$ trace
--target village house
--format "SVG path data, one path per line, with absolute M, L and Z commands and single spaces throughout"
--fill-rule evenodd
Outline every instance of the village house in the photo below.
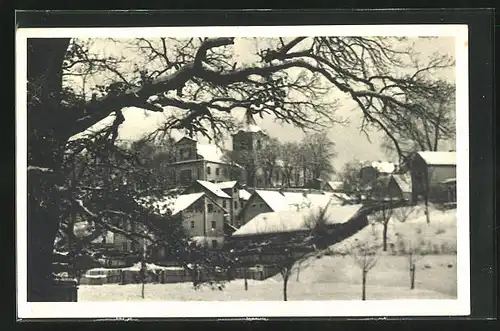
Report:
M 442 184 L 444 186 L 444 190 L 446 193 L 446 203 L 452 204 L 450 205 L 456 204 L 457 200 L 456 178 L 450 178 L 448 179 L 443 181 Z
M 376 161 L 371 163 L 367 162 L 361 167 L 360 172 L 360 178 L 363 184 L 369 184 L 377 178 L 381 176 L 387 176 L 393 173 L 397 169 L 394 163 L 388 162 Z
M 244 169 L 240 166 L 227 160 L 223 150 L 214 144 L 202 144 L 193 139 L 184 137 L 175 143 L 175 162 L 171 164 L 174 174 L 174 182 L 180 186 L 189 186 L 193 181 L 200 180 L 208 181 L 213 183 L 234 180 L 240 180 L 245 178 Z
M 448 198 L 449 193 L 443 186 L 443 182 L 456 178 L 456 152 L 426 151 L 413 153 L 406 165 L 411 175 L 412 191 L 412 201 L 416 202 L 428 196 L 430 202 L 445 202 Z
M 198 180 L 190 185 L 183 193 L 187 193 L 204 192 L 217 202 L 225 209 L 227 217 L 227 223 L 234 226 L 237 214 L 243 205 L 245 200 L 240 199 L 240 191 L 242 191 L 241 186 L 237 181 L 231 181 L 216 183 Z
M 272 262 L 276 254 L 275 249 L 279 251 L 288 245 L 295 243 L 306 243 L 314 230 L 317 215 L 323 209 L 319 206 L 311 206 L 299 210 L 293 209 L 262 213 L 256 216 L 236 231 L 227 241 L 227 248 L 234 249 L 241 247 L 249 248 L 256 247 L 258 252 L 242 257 L 251 262 L 265 265 Z M 318 243 L 323 248 L 347 238 L 368 225 L 368 221 L 362 205 L 349 205 L 327 204 L 324 215 L 329 235 L 325 237 L 325 242 L 316 241 L 310 244 L 308 249 L 313 249 Z M 259 251 L 259 247 L 267 246 L 267 250 Z
M 407 173 L 401 174 L 392 174 L 388 183 L 388 193 L 390 197 L 407 201 L 411 203 L 412 201 L 412 193 L 411 174 Z
M 241 184 L 237 181 L 229 181 L 227 182 L 221 182 L 216 184 L 221 190 L 231 197 L 231 200 L 228 205 L 230 218 L 229 223 L 232 227 L 236 225 L 236 217 L 240 210 L 244 205 L 246 201 L 242 198 L 242 194 L 245 197 L 251 195 L 242 188 Z
M 208 248 L 215 249 L 221 248 L 223 244 L 225 235 L 224 218 L 227 211 L 219 204 L 221 200 L 216 199 L 212 196 L 203 192 L 198 192 L 179 195 L 178 197 L 166 199 L 157 203 L 163 210 L 168 209 L 173 217 L 177 216 L 181 218 L 184 227 L 191 238 Z
M 341 193 L 343 192 L 343 182 L 339 181 L 326 181 L 323 185 L 322 190 L 326 192 L 330 192 Z

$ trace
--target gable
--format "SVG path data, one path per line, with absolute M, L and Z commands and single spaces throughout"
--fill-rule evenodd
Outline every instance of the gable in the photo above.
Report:
M 239 211 L 238 215 L 242 215 L 248 208 L 251 204 L 260 203 L 265 203 L 261 197 L 257 194 L 255 192 L 251 194 L 249 198 L 246 202 L 242 209 Z
M 185 136 L 185 137 L 182 138 L 176 142 L 176 145 L 186 144 L 190 144 L 191 145 L 196 144 L 197 141 L 196 140 Z

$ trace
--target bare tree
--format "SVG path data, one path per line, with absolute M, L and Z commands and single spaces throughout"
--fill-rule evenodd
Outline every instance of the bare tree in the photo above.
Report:
M 410 205 L 404 205 L 394 209 L 392 213 L 396 219 L 397 220 L 402 223 L 406 222 L 406 221 L 414 212 L 414 206 Z
M 430 83 L 435 87 L 432 93 L 423 95 L 419 93 L 408 93 L 408 99 L 412 109 L 421 109 L 428 114 L 424 117 L 415 117 L 411 116 L 405 117 L 405 114 L 412 110 L 406 109 L 402 109 L 397 118 L 394 117 L 390 125 L 394 137 L 396 137 L 403 157 L 409 156 L 412 152 L 419 151 L 437 151 L 441 149 L 443 143 L 452 141 L 455 137 L 455 86 L 443 80 L 435 80 Z M 395 154 L 395 147 L 393 142 L 386 136 L 381 146 L 390 154 Z
M 295 186 L 299 186 L 300 177 L 301 171 L 301 161 L 300 148 L 299 143 L 295 142 L 287 142 L 283 144 L 282 143 L 280 157 L 283 163 L 283 169 L 282 186 L 288 187 Z
M 410 289 L 414 289 L 415 287 L 415 283 L 416 265 L 418 261 L 422 258 L 422 253 L 420 250 L 418 246 L 418 241 L 416 244 L 410 239 L 408 239 L 408 261 L 410 276 Z
M 383 245 L 382 243 L 383 251 L 385 252 L 387 251 L 388 231 L 388 227 L 389 221 L 390 221 L 393 214 L 393 206 L 389 203 L 385 202 L 381 204 L 380 209 L 375 212 L 374 211 L 373 217 L 375 222 L 379 223 L 383 226 L 382 235 L 382 239 Z
M 322 179 L 323 180 L 329 180 L 331 175 L 335 173 L 332 163 L 333 158 L 336 156 L 335 147 L 335 143 L 328 137 L 327 132 L 313 132 L 315 133 L 307 134 L 301 142 L 302 152 L 303 152 L 304 166 L 310 176 L 310 180 Z
M 364 189 L 364 183 L 362 182 L 360 173 L 362 166 L 361 162 L 358 160 L 352 160 L 354 161 L 347 162 L 339 173 L 338 175 L 339 179 L 342 183 L 343 189 L 347 192 L 355 195 L 360 196 Z
M 260 161 L 260 166 L 264 175 L 264 185 L 267 187 L 271 187 L 273 183 L 273 177 L 278 170 L 278 163 L 280 156 L 281 149 L 281 145 L 279 141 L 275 138 L 268 138 L 263 141 L 262 148 L 256 152 L 260 155 L 258 158 Z
M 380 246 L 374 237 L 371 237 L 364 241 L 357 240 L 353 246 L 351 252 L 352 252 L 352 256 L 356 264 L 361 269 L 362 273 L 362 300 L 366 300 L 366 286 L 367 276 L 369 272 L 372 268 L 376 266 L 378 259 L 380 255 Z

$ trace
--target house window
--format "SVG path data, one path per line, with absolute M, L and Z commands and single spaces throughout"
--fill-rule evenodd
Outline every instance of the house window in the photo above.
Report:
M 236 201 L 234 201 L 234 209 L 238 209 L 238 202 Z
M 257 140 L 257 149 L 260 150 L 261 148 L 261 141 L 259 140 Z
M 185 169 L 180 172 L 180 180 L 181 184 L 187 184 L 192 181 L 192 173 L 190 169 Z
M 211 224 L 212 231 L 213 230 L 217 229 L 216 228 L 216 221 L 212 221 Z
M 217 168 L 215 170 L 217 176 L 221 175 L 220 174 L 220 170 L 221 169 Z
M 123 251 L 128 251 L 128 244 L 126 241 L 122 243 L 122 247 Z
M 223 200 L 222 204 L 223 208 L 226 208 L 227 206 L 226 200 Z
M 197 179 L 201 179 L 201 169 L 199 168 L 197 168 Z
M 210 211 L 210 213 L 214 211 L 214 207 L 213 204 L 207 204 L 207 209 L 209 213 Z
M 252 204 L 252 208 L 255 208 L 256 206 L 256 204 Z
M 234 187 L 233 190 L 234 193 L 238 193 L 238 188 L 236 187 Z
M 195 225 L 195 222 L 193 221 L 190 222 L 191 229 L 194 229 Z
M 227 177 L 228 173 L 227 168 L 223 168 L 222 173 L 223 171 L 223 176 Z
M 217 248 L 218 244 L 217 240 L 212 240 L 212 248 Z
M 261 208 L 264 208 L 264 204 L 260 203 L 262 204 L 259 204 L 260 209 Z
M 210 175 L 211 173 L 211 168 L 209 167 L 207 167 L 207 174 Z

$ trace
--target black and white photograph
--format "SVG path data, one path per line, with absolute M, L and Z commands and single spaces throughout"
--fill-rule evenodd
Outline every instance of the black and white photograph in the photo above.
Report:
M 17 249 L 18 309 L 19 317 L 170 317 L 464 315 L 469 312 L 468 120 L 467 25 L 438 25 L 274 26 L 210 27 L 18 29 L 16 33 L 17 147 Z

